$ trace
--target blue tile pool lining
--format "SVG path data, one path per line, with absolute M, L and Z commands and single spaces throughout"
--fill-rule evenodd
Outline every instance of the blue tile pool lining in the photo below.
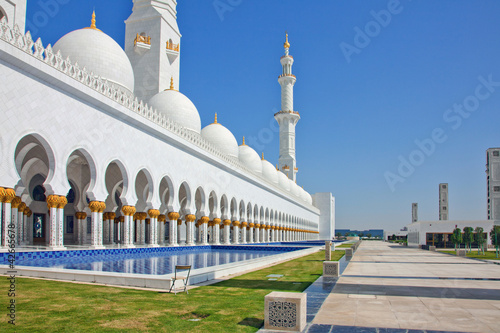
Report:
M 175 265 L 191 265 L 194 270 L 236 263 L 241 263 L 245 261 L 281 254 L 289 253 L 310 248 L 294 246 L 290 247 L 280 246 L 271 247 L 255 246 L 228 246 L 219 245 L 215 246 L 192 246 L 149 248 L 117 249 L 83 250 L 58 251 L 24 252 L 16 253 L 15 267 L 49 268 L 95 272 L 122 273 L 130 274 L 163 275 L 173 273 Z M 8 253 L 0 253 L 1 263 L 8 264 Z

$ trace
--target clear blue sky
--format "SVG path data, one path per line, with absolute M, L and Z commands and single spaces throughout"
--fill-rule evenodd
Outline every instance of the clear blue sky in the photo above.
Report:
M 279 139 L 274 130 L 273 114 L 280 108 L 280 88 L 277 79 L 281 71 L 279 60 L 283 53 L 284 32 L 288 29 L 297 80 L 295 87 L 295 108 L 302 116 L 297 128 L 298 183 L 311 193 L 332 192 L 336 197 L 337 228 L 370 228 L 399 229 L 411 221 L 411 202 L 419 202 L 419 220 L 436 220 L 438 216 L 438 183 L 449 182 L 450 219 L 463 220 L 486 219 L 485 149 L 500 146 L 500 86 L 483 86 L 478 78 L 500 82 L 500 1 L 490 0 L 399 1 L 395 1 L 265 0 L 178 0 L 178 20 L 182 35 L 181 91 L 193 101 L 200 112 L 203 126 L 211 123 L 215 112 L 219 113 L 219 121 L 231 130 L 240 142 L 242 136 L 258 138 L 256 151 L 263 151 L 270 162 L 277 163 Z M 97 10 L 97 27 L 124 45 L 125 20 L 131 12 L 132 0 L 54 0 L 61 5 L 42 20 L 44 10 L 36 0 L 28 0 L 28 18 L 34 37 L 42 37 L 44 44 L 53 44 L 66 33 L 89 25 L 92 9 Z M 414 141 L 428 142 L 437 128 L 434 151 L 423 151 Z M 415 164 L 414 170 L 398 170 L 401 157 Z M 229 5 L 221 15 L 213 5 L 221 3 Z M 467 110 L 456 113 L 452 107 L 465 103 Z M 359 30 L 368 32 L 369 41 L 358 34 Z M 393 182 L 392 190 L 386 179 L 388 171 Z M 390 19 L 380 11 L 390 8 Z M 372 12 L 379 13 L 377 24 Z

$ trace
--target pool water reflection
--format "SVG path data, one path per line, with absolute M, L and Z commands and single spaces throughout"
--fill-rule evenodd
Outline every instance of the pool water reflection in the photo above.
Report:
M 279 255 L 281 253 L 290 252 L 290 248 L 286 251 L 277 251 L 276 249 L 268 251 L 260 249 L 253 251 L 252 250 L 216 249 L 213 248 L 200 250 L 188 249 L 181 251 L 171 252 L 129 253 L 98 254 L 91 256 L 79 256 L 52 258 L 31 258 L 21 257 L 17 259 L 16 265 L 21 266 L 44 267 L 63 269 L 68 269 L 135 274 L 145 274 L 160 275 L 173 273 L 175 265 L 191 265 L 192 269 L 196 269 L 238 262 L 275 255 Z

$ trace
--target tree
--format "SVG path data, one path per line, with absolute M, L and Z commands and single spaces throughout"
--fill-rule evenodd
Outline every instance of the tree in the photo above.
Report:
M 337 238 L 340 238 L 342 234 L 339 232 L 337 232 L 336 235 Z
M 492 240 L 492 244 L 495 246 L 496 258 L 500 257 L 499 256 L 500 237 L 500 226 L 496 225 L 495 224 L 490 232 L 490 236 Z
M 349 232 L 347 232 L 343 235 L 346 237 L 350 236 L 349 235 Z
M 471 245 L 474 240 L 473 228 L 471 227 L 464 227 L 463 241 L 466 245 L 466 249 L 469 248 L 469 253 L 471 250 Z
M 361 239 L 364 235 L 361 231 L 358 235 Z
M 367 233 L 366 236 L 367 238 L 371 238 L 373 236 L 369 233 Z
M 453 233 L 450 238 L 451 242 L 455 245 L 455 251 L 457 248 L 457 244 L 459 247 L 462 242 L 462 236 L 461 229 L 459 228 L 455 228 L 453 231 Z
M 476 242 L 478 245 L 478 254 L 480 254 L 480 249 L 482 250 L 483 256 L 484 254 L 484 245 L 485 241 L 484 236 L 484 229 L 481 227 L 476 227 L 475 232 L 475 238 Z

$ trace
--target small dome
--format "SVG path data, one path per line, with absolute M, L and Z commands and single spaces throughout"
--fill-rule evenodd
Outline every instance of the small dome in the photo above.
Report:
M 280 187 L 286 191 L 290 191 L 290 184 L 289 179 L 283 172 L 279 171 L 278 170 L 279 183 Z
M 294 196 L 299 197 L 300 197 L 300 191 L 298 186 L 294 181 L 290 180 L 289 179 L 290 187 L 290 191 Z
M 309 201 L 310 196 L 309 195 L 302 187 L 299 187 L 300 195 L 301 199 L 306 202 L 308 203 Z
M 176 90 L 171 89 L 160 92 L 151 98 L 148 105 L 152 107 L 172 121 L 185 128 L 200 134 L 201 130 L 201 120 L 197 109 L 188 97 Z
M 252 171 L 253 171 L 258 174 L 262 174 L 262 165 L 261 160 L 259 156 L 255 150 L 243 143 L 243 145 L 239 146 L 239 152 L 238 156 L 241 163 L 243 163 L 246 167 Z
M 275 184 L 279 184 L 279 179 L 278 172 L 274 166 L 269 162 L 265 160 L 261 160 L 262 166 L 262 171 L 264 178 L 265 178 L 269 181 Z
M 64 58 L 69 57 L 72 63 L 78 62 L 80 68 L 86 67 L 89 73 L 93 72 L 95 76 L 100 76 L 108 81 L 124 88 L 132 94 L 134 91 L 134 86 L 135 82 L 133 68 L 126 54 L 119 44 L 115 42 L 112 38 L 99 30 L 94 28 L 85 28 L 70 32 L 57 41 L 53 47 L 54 53 L 60 51 Z
M 215 122 L 209 125 L 202 129 L 201 133 L 202 137 L 211 143 L 216 147 L 223 153 L 229 156 L 233 157 L 237 159 L 239 155 L 239 151 L 238 144 L 233 134 L 225 127 L 218 123 L 216 118 Z

